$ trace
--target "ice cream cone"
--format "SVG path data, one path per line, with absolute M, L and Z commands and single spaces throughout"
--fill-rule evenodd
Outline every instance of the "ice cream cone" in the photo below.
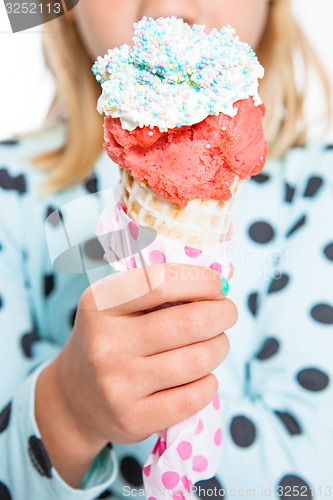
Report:
M 232 197 L 229 201 L 210 199 L 206 200 L 196 199 L 190 200 L 184 208 L 174 204 L 156 194 L 146 181 L 139 181 L 132 176 L 129 170 L 120 168 L 120 172 L 123 202 L 128 214 L 137 224 L 154 228 L 158 234 L 181 241 L 186 244 L 195 248 L 203 249 L 226 240 L 229 232 L 235 200 L 238 194 L 240 181 L 237 177 L 231 189 Z

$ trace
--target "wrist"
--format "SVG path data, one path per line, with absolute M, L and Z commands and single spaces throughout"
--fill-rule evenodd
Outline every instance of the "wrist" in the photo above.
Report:
M 104 440 L 90 437 L 89 432 L 82 429 L 71 409 L 66 403 L 66 399 L 61 388 L 61 380 L 58 373 L 58 357 L 39 374 L 36 386 L 35 403 L 35 417 L 44 444 L 53 466 L 64 480 L 73 487 L 78 487 L 95 459 L 106 443 Z

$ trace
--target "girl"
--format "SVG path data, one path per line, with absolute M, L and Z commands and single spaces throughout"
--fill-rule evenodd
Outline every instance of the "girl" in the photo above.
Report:
M 332 151 L 324 147 L 304 146 L 303 92 L 294 81 L 294 52 L 299 52 L 306 72 L 312 63 L 326 85 L 322 69 L 292 16 L 289 0 L 98 0 L 81 0 L 71 12 L 52 22 L 53 29 L 45 33 L 45 57 L 57 81 L 58 91 L 45 131 L 20 141 L 9 141 L 1 147 L 0 194 L 1 203 L 0 240 L 1 247 L 0 332 L 3 380 L 0 393 L 3 407 L 0 417 L 0 499 L 88 499 L 141 494 L 141 468 L 155 441 L 150 435 L 197 412 L 211 401 L 219 385 L 222 400 L 223 456 L 217 476 L 196 486 L 199 496 L 269 498 L 300 496 L 308 498 L 331 495 L 333 400 L 332 396 L 333 312 L 331 285 L 333 278 L 332 181 Z M 93 60 L 109 48 L 131 42 L 132 24 L 144 15 L 154 17 L 176 15 L 191 23 L 203 23 L 210 29 L 232 23 L 241 39 L 253 45 L 267 71 L 260 93 L 267 107 L 265 126 L 272 157 L 261 174 L 243 186 L 235 217 L 240 233 L 234 257 L 235 273 L 232 283 L 232 301 L 223 297 L 219 275 L 213 269 L 202 275 L 195 266 L 155 265 L 147 269 L 154 290 L 148 293 L 144 274 L 139 268 L 120 275 L 107 275 L 90 287 L 84 273 L 62 273 L 52 268 L 45 238 L 75 246 L 65 213 L 58 217 L 55 210 L 88 194 L 97 193 L 84 203 L 79 222 L 92 233 L 103 204 L 101 190 L 117 185 L 117 169 L 102 153 L 102 122 L 95 108 L 100 89 L 90 71 Z M 120 305 L 98 312 L 94 298 L 97 292 L 106 297 L 122 298 Z M 98 259 L 91 241 L 82 246 L 87 258 Z M 167 302 L 187 303 L 143 314 L 146 310 Z M 226 361 L 230 343 L 224 332 L 237 322 L 236 303 L 240 317 L 229 338 L 233 347 Z M 142 296 L 131 301 L 131 289 L 138 290 Z

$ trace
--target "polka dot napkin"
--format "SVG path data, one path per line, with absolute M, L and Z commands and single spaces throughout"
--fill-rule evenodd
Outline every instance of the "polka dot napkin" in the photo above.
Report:
M 194 497 L 191 486 L 199 481 L 213 477 L 217 470 L 221 452 L 222 434 L 219 397 L 217 393 L 214 400 L 200 412 L 184 421 L 158 433 L 158 439 L 155 446 L 147 460 L 143 469 L 143 476 L 147 500 L 162 500 L 167 496 L 176 500 Z M 185 245 L 178 241 L 163 237 L 150 228 L 140 227 L 127 216 L 126 210 L 119 200 L 121 196 L 111 199 L 101 214 L 96 230 L 97 235 L 105 251 L 105 259 L 119 272 L 151 264 L 171 262 L 192 264 L 211 268 L 228 278 L 230 271 L 230 260 L 236 237 L 236 228 L 232 227 L 227 241 L 203 250 L 196 249 Z

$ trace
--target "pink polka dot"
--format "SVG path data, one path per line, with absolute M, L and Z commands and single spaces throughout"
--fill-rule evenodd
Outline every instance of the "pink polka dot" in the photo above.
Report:
M 152 451 L 152 454 L 156 454 L 158 450 L 160 445 L 160 441 L 161 441 L 159 437 Z
M 153 250 L 149 255 L 149 260 L 150 264 L 155 264 L 164 263 L 166 262 L 166 258 L 164 254 L 164 253 L 158 250 Z
M 192 452 L 192 446 L 190 442 L 186 441 L 183 441 L 177 445 L 177 450 L 180 456 L 183 460 L 187 460 L 191 456 Z
M 143 474 L 147 477 L 149 477 L 151 469 L 151 465 L 149 465 L 143 468 Z
M 220 274 L 222 273 L 222 267 L 218 262 L 214 262 L 208 267 L 216 271 Z
M 127 268 L 128 270 L 132 269 L 137 268 L 137 265 L 134 257 L 133 256 L 127 260 Z
M 148 498 L 148 500 L 157 500 L 156 497 L 151 496 L 151 497 Z
M 168 489 L 172 489 L 176 487 L 179 481 L 179 474 L 173 471 L 166 471 L 162 476 L 162 482 L 164 486 Z
M 206 470 L 208 466 L 208 462 L 206 458 L 202 455 L 197 455 L 193 457 L 193 470 L 195 471 L 202 472 Z
M 182 492 L 178 490 L 177 489 L 172 497 L 173 500 L 185 500 L 185 498 Z
M 191 493 L 192 487 L 192 481 L 187 478 L 188 477 L 184 475 L 181 479 L 181 481 L 184 487 L 188 493 Z
M 215 433 L 214 437 L 214 441 L 216 446 L 220 446 L 222 441 L 222 429 L 220 428 L 219 427 Z
M 191 258 L 196 258 L 201 255 L 202 251 L 202 250 L 197 249 L 187 246 L 185 246 L 184 249 L 186 255 Z
M 131 221 L 129 223 L 129 231 L 133 239 L 136 240 L 138 238 L 139 230 L 138 226 L 135 222 Z
M 159 451 L 158 449 L 159 455 L 160 457 L 164 452 L 166 448 L 166 442 L 162 440 L 161 439 L 159 446 Z
M 220 407 L 220 405 L 219 396 L 217 392 L 212 402 L 215 409 L 219 409 Z
M 104 230 L 104 226 L 102 221 L 100 220 L 99 220 L 96 228 L 96 232 L 98 235 L 102 234 Z
M 197 435 L 201 433 L 204 427 L 203 421 L 200 419 L 199 419 L 197 427 L 194 434 Z
M 116 207 L 114 209 L 117 223 L 119 220 L 118 211 L 120 210 L 125 211 L 124 207 L 123 206 L 119 201 L 116 205 Z
M 126 212 L 124 207 L 119 201 L 116 205 L 115 210 L 116 221 L 119 221 L 118 212 L 120 210 Z

